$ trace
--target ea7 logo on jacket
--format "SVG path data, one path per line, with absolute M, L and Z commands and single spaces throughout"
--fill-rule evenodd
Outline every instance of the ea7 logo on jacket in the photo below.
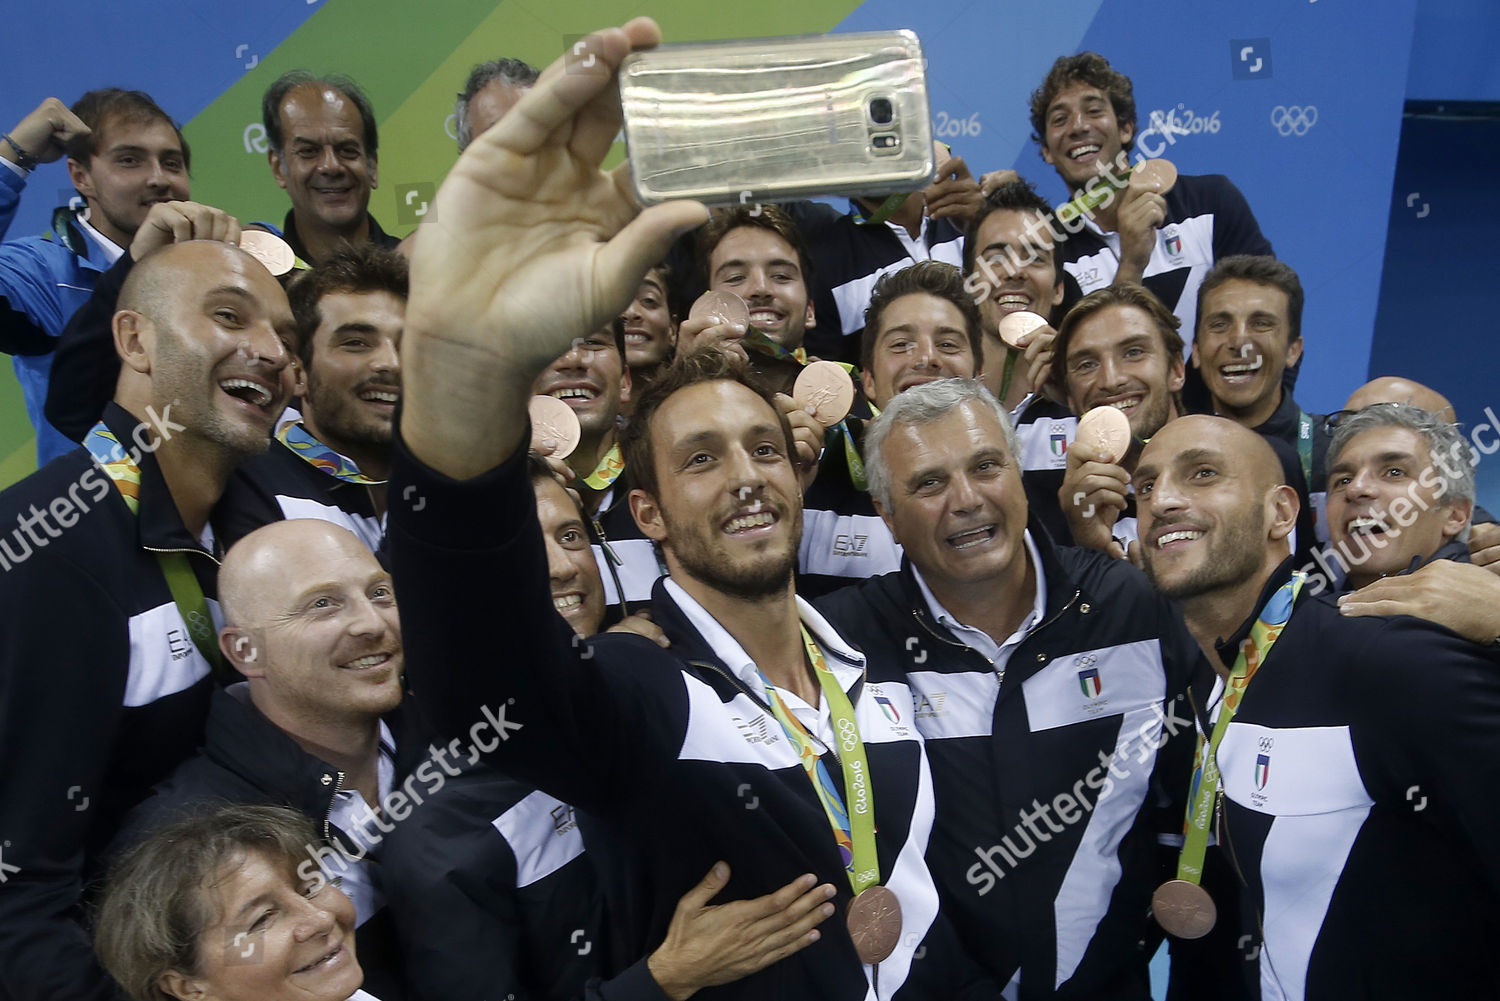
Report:
M 751 744 L 772 744 L 781 739 L 778 726 L 778 731 L 773 731 L 770 726 L 765 715 L 761 714 L 748 722 L 738 715 L 731 716 L 737 728 L 746 741 Z
M 837 556 L 854 557 L 866 557 L 865 548 L 869 539 L 868 535 L 858 535 L 840 534 L 835 537 L 833 545 L 833 554 Z
M 947 692 L 928 692 L 919 694 L 914 704 L 914 715 L 919 719 L 933 719 L 945 715 L 944 705 L 947 699 Z
M 577 827 L 574 807 L 567 804 L 560 803 L 550 811 L 553 822 L 553 832 L 555 836 L 562 836 Z

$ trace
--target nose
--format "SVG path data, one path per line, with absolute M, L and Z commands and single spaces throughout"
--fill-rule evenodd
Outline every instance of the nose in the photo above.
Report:
M 380 636 L 388 630 L 389 624 L 383 612 L 385 611 L 366 595 L 360 595 L 353 601 L 347 631 L 354 636 Z
M 331 145 L 324 145 L 320 153 L 316 169 L 321 173 L 337 173 L 342 171 L 342 166 L 334 149 Z
M 964 472 L 957 475 L 953 478 L 949 492 L 949 505 L 954 513 L 965 513 L 975 510 L 983 504 L 983 498 L 968 473 Z
M 550 581 L 554 586 L 569 583 L 578 576 L 578 570 L 575 564 L 568 557 L 567 553 L 554 537 L 549 534 L 546 538 L 546 549 Z
M 1163 473 L 1152 483 L 1150 492 L 1144 505 L 1137 506 L 1145 512 L 1149 523 L 1168 519 L 1184 510 L 1186 505 L 1179 485 L 1173 476 L 1168 473 Z
M 1100 377 L 1102 385 L 1106 387 L 1114 387 L 1120 385 L 1124 380 L 1125 376 L 1120 361 L 1111 355 L 1105 355 L 1100 362 Z
M 389 338 L 381 338 L 373 351 L 370 363 L 371 371 L 392 374 L 399 376 L 400 370 L 400 363 L 399 350 L 395 341 Z
M 913 367 L 917 369 L 928 369 L 937 367 L 937 353 L 932 339 L 924 337 L 918 340 L 913 349 Z
M 333 908 L 338 904 L 334 897 L 348 900 L 336 886 L 329 885 L 323 887 L 315 897 L 302 897 L 299 893 L 294 933 L 295 939 L 299 942 L 304 942 L 331 934 L 338 923 Z
M 156 191 L 164 191 L 170 187 L 171 180 L 162 165 L 160 159 L 152 158 L 150 162 L 150 174 L 147 180 L 148 187 Z
M 1367 498 L 1375 496 L 1375 480 L 1368 469 L 1358 469 L 1343 489 L 1346 497 L 1351 499 L 1360 498 Z
M 746 282 L 741 294 L 746 301 L 759 300 L 765 300 L 771 298 L 771 291 L 765 270 L 760 268 L 751 268 L 746 276 Z

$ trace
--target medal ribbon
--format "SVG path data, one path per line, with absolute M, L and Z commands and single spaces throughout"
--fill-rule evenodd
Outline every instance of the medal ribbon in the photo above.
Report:
M 1091 213 L 1124 189 L 1124 183 L 1116 187 L 1107 175 L 1099 174 L 1100 183 L 1088 189 L 1073 200 L 1056 207 L 1055 216 L 1059 223 L 1066 223 L 1086 213 Z M 1136 167 L 1132 166 L 1120 175 L 1122 180 L 1126 180 Z
M 583 482 L 596 491 L 604 491 L 614 484 L 623 471 L 624 461 L 618 443 L 611 446 L 591 473 L 583 478 Z
M 211 666 L 221 669 L 220 653 L 206 599 L 185 553 L 180 551 L 166 552 L 157 551 L 156 555 L 174 601 L 195 645 Z M 86 436 L 83 444 L 97 463 L 112 480 L 132 514 L 139 515 L 141 472 L 135 461 L 103 422 L 98 422 Z
M 366 485 L 381 485 L 387 481 L 373 479 L 360 472 L 356 464 L 307 432 L 300 422 L 289 421 L 277 430 L 276 439 L 323 473 L 345 482 Z
M 1250 680 L 1262 665 L 1285 627 L 1307 575 L 1298 571 L 1271 596 L 1244 640 L 1226 683 L 1217 721 L 1207 743 L 1200 737 L 1196 754 L 1186 824 L 1186 836 L 1179 858 L 1177 878 L 1195 884 L 1200 883 L 1213 806 L 1219 787 L 1220 776 L 1216 761 L 1216 754 L 1229 723 L 1236 714 Z
M 775 687 L 761 674 L 767 700 L 775 717 L 792 743 L 798 747 L 801 761 L 824 808 L 855 894 L 880 882 L 879 866 L 874 839 L 873 795 L 864 745 L 859 734 L 852 705 L 828 666 L 818 646 L 803 625 L 801 631 L 804 647 L 830 711 L 841 753 L 837 757 L 841 765 L 845 788 L 855 806 L 852 815 L 845 807 L 845 802 L 815 747 L 812 736 L 787 709 Z
M 1298 440 L 1297 445 L 1299 457 L 1309 494 L 1313 492 L 1318 488 L 1312 483 L 1312 457 L 1313 423 L 1311 418 L 1306 412 L 1299 409 L 1298 428 Z

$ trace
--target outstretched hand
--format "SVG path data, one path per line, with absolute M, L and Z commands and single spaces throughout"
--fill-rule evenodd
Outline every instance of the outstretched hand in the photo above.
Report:
M 650 18 L 636 18 L 624 26 L 593 33 L 545 70 L 537 84 L 494 126 L 475 139 L 446 178 L 422 224 L 412 264 L 403 349 L 403 438 L 416 457 L 446 475 L 466 479 L 492 468 L 522 445 L 530 383 L 547 364 L 622 311 L 649 266 L 661 258 L 676 235 L 706 221 L 708 211 L 696 202 L 671 202 L 639 212 L 625 168 L 607 174 L 599 168 L 623 120 L 613 79 L 627 53 L 658 44 L 661 32 Z

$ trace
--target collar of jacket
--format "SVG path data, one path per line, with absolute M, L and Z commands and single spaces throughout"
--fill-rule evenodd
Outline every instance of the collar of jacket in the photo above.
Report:
M 313 265 L 300 238 L 295 225 L 294 210 L 288 210 L 284 218 L 281 236 L 291 248 L 298 259 L 306 262 L 309 266 Z M 366 213 L 369 229 L 369 243 L 390 249 L 398 246 L 401 240 L 386 233 L 372 214 Z
M 1295 446 L 1298 439 L 1298 422 L 1301 409 L 1289 390 L 1283 385 L 1281 389 L 1282 399 L 1275 411 L 1259 426 L 1252 430 L 1263 436 L 1281 438 Z M 1320 422 L 1315 419 L 1315 427 Z
M 1047 589 L 1043 618 L 1039 625 L 1049 622 L 1071 601 L 1081 593 L 1079 587 L 1072 575 L 1067 573 L 1058 558 L 1056 545 L 1041 522 L 1033 515 L 1029 513 L 1027 525 L 1040 556 Z M 905 601 L 930 628 L 948 632 L 941 624 L 932 621 L 926 601 L 919 588 L 908 556 L 903 555 L 900 575 Z
M 150 427 L 150 422 L 139 420 L 113 400 L 105 407 L 101 420 L 126 450 L 134 456 L 141 474 L 137 530 L 139 547 L 154 550 L 194 550 L 205 552 L 199 539 L 195 538 L 184 525 L 168 486 L 153 453 L 142 449 L 132 433 L 140 426 L 148 429 L 142 436 L 156 441 L 160 433 Z
M 1296 568 L 1295 557 L 1289 556 L 1280 563 L 1267 580 L 1249 615 L 1230 637 L 1217 641 L 1215 645 L 1216 653 L 1223 664 L 1231 670 L 1237 658 L 1240 646 L 1249 633 L 1274 592 L 1289 579 Z M 1305 587 L 1298 597 L 1298 605 L 1310 595 L 1310 590 Z

